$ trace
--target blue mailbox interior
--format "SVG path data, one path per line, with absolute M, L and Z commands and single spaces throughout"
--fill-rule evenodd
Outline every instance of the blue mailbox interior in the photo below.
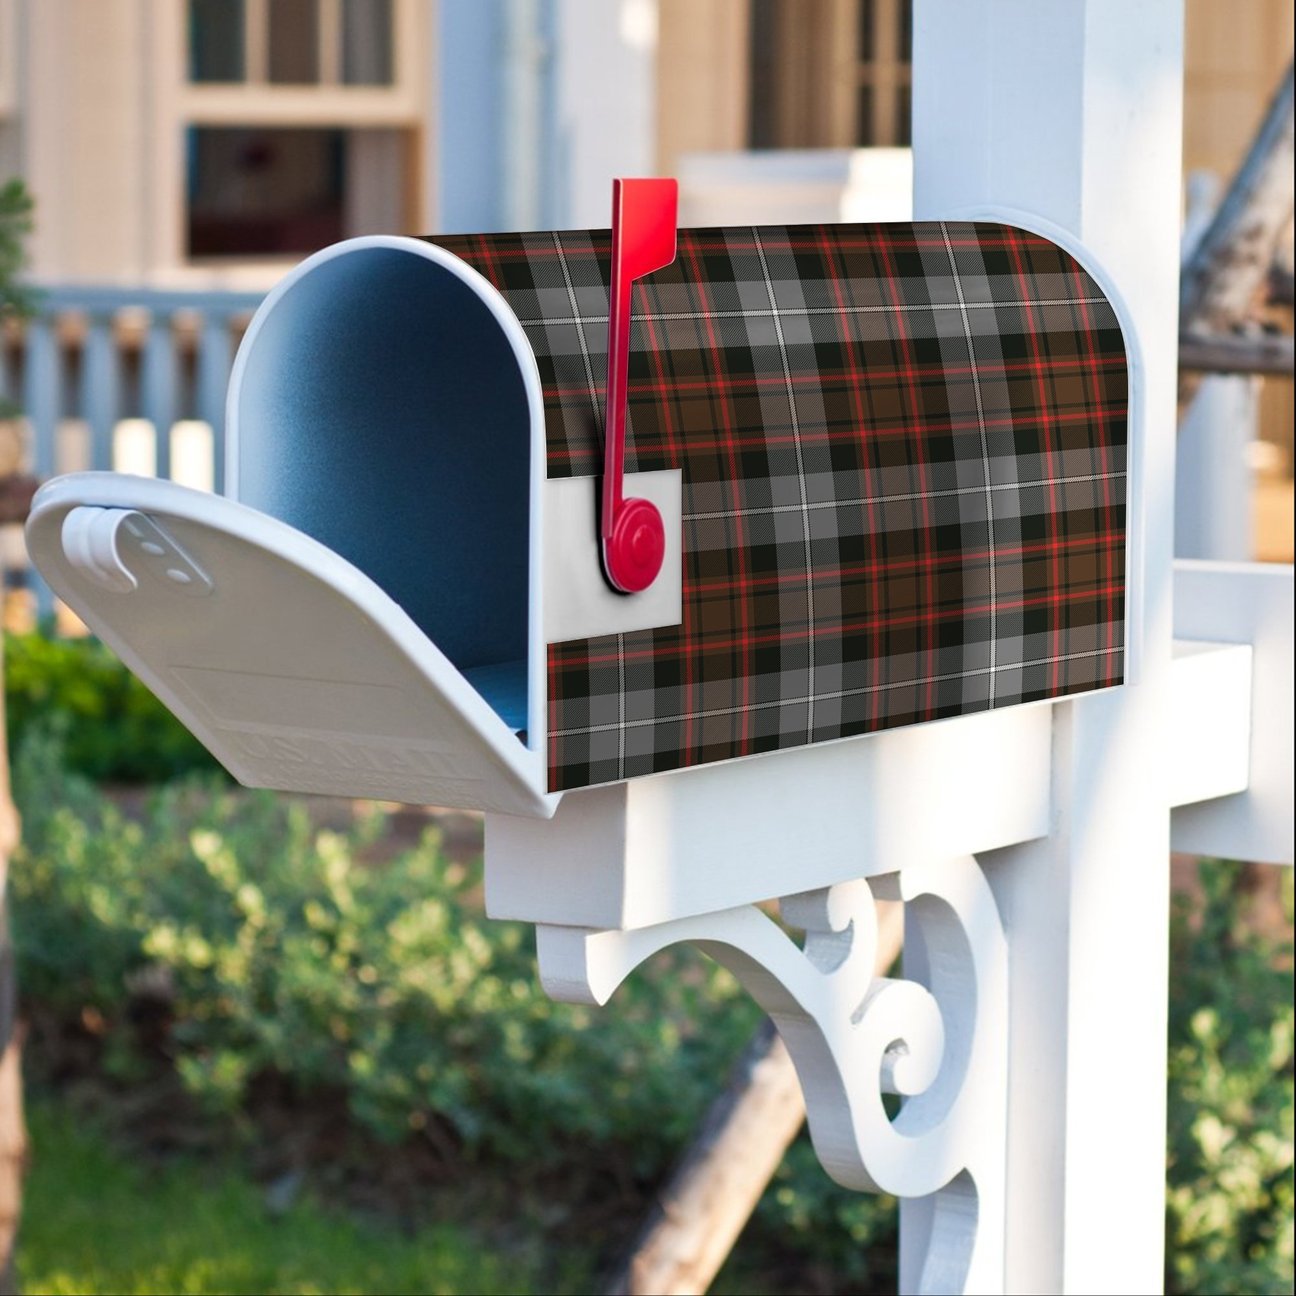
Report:
M 393 598 L 515 731 L 526 727 L 530 442 L 530 412 L 520 364 L 502 327 L 473 285 L 413 250 L 362 245 L 321 261 L 292 283 L 262 318 L 259 329 L 248 341 L 237 411 L 237 497 L 311 536 L 359 568 Z

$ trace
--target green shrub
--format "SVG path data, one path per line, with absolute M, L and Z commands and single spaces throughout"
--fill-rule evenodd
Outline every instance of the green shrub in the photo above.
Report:
M 24 842 L 11 871 L 22 989 L 29 1002 L 72 1023 L 91 1010 L 107 1023 L 104 1065 L 127 1077 L 146 1064 L 125 1022 L 142 984 L 165 988 L 172 1023 L 164 1052 L 194 1096 L 212 1108 L 246 1121 L 245 1097 L 258 1077 L 276 1076 L 299 1094 L 342 1094 L 359 1125 L 392 1144 L 436 1121 L 448 1127 L 469 1159 L 542 1170 L 616 1164 L 645 1184 L 667 1170 L 759 1017 L 728 974 L 691 952 L 669 952 L 632 978 L 605 1011 L 553 1004 L 538 987 L 529 928 L 481 918 L 478 869 L 447 862 L 433 833 L 380 868 L 363 862 L 383 824 L 376 818 L 344 834 L 318 831 L 300 803 L 238 791 L 211 779 L 160 789 L 135 821 L 63 767 L 57 743 L 36 729 L 28 735 L 15 765 L 15 789 L 24 817 Z M 1181 1293 L 1290 1291 L 1292 1267 L 1292 952 L 1254 934 L 1227 865 L 1203 867 L 1204 898 L 1175 914 L 1171 989 L 1168 1285 Z M 825 1291 L 869 1291 L 894 1280 L 894 1203 L 832 1186 L 802 1139 L 782 1165 L 720 1286 L 742 1291 L 808 1263 Z
M 792 1265 L 773 1290 L 787 1290 L 797 1270 L 812 1269 L 813 1290 L 892 1293 L 897 1290 L 898 1208 L 894 1197 L 846 1190 L 828 1178 L 818 1160 L 805 1130 L 791 1146 L 757 1206 L 751 1225 L 721 1275 L 716 1288 L 726 1287 L 735 1292 L 750 1292 L 754 1268 L 762 1260 L 758 1239 L 767 1243 L 774 1255 L 791 1253 Z
M 551 1002 L 537 984 L 531 928 L 481 917 L 478 869 L 445 861 L 434 832 L 378 869 L 358 860 L 381 826 L 376 820 L 347 835 L 315 829 L 301 803 L 212 785 L 176 785 L 154 793 L 138 822 L 125 817 L 104 797 L 60 768 L 57 745 L 37 738 L 23 747 L 15 766 L 15 790 L 24 812 L 24 843 L 11 874 L 23 994 L 69 1022 L 91 1010 L 111 1026 L 125 1020 L 134 987 L 164 985 L 174 1022 L 168 1046 L 186 1086 L 208 1105 L 236 1113 L 254 1079 L 272 1073 L 302 1091 L 341 1091 L 360 1125 L 393 1142 L 436 1118 L 449 1123 L 466 1149 L 537 1164 L 574 1140 L 617 1146 L 637 1173 L 651 1173 L 684 1137 L 758 1017 L 729 974 L 688 951 L 665 954 L 671 975 L 637 975 L 608 1013 Z
M 1190 1293 L 1284 1293 L 1293 1290 L 1293 981 L 1291 941 L 1280 944 L 1256 931 L 1236 866 L 1210 860 L 1201 865 L 1202 900 L 1180 900 L 1173 928 L 1169 1071 L 1168 1291 Z M 1291 872 L 1285 876 L 1287 919 L 1291 918 Z
M 17 751 L 35 724 L 61 733 L 68 767 L 91 779 L 127 783 L 158 783 L 192 771 L 214 771 L 220 768 L 205 749 L 106 646 L 91 638 L 52 638 L 38 633 L 18 635 L 5 633 L 4 674 L 9 750 Z

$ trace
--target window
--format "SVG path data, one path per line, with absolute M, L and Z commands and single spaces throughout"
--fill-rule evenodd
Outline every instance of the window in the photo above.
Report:
M 751 0 L 749 142 L 755 148 L 903 146 L 910 142 L 912 0 Z
M 403 131 L 315 128 L 190 127 L 187 143 L 187 210 L 186 251 L 189 259 L 296 257 L 358 233 L 399 231 L 404 225 L 410 197 L 403 162 L 406 144 Z
M 388 86 L 394 83 L 394 0 L 188 0 L 189 80 L 195 85 L 238 84 L 284 86 Z
M 189 174 L 187 250 L 191 258 L 301 254 L 344 237 L 345 189 L 345 132 L 339 130 L 226 128 L 192 128 L 189 133 L 188 152 Z
M 911 142 L 910 122 L 913 0 L 862 0 L 856 7 L 857 57 L 853 71 L 859 87 L 854 140 L 860 144 L 906 146 Z
M 390 0 L 342 0 L 342 81 L 349 85 L 380 85 L 390 83 L 393 73 L 393 18 Z
M 158 132 L 157 173 L 179 176 L 172 203 L 158 206 L 167 263 L 247 262 L 260 264 L 295 259 L 334 241 L 361 234 L 415 232 L 422 226 L 420 164 L 426 109 L 423 75 L 429 20 L 425 0 L 167 0 L 158 3 L 158 56 L 169 57 L 174 79 L 162 98 L 175 130 Z
M 320 42 L 320 16 L 318 0 L 271 0 L 268 11 L 268 80 L 273 84 L 319 84 L 321 77 Z
M 199 83 L 239 82 L 245 78 L 245 45 L 244 38 L 246 17 L 244 0 L 189 0 L 189 40 L 190 80 Z

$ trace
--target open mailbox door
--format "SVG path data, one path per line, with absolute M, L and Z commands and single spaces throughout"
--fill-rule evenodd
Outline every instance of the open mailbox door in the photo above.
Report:
M 488 667 L 475 686 L 377 584 L 339 555 L 284 523 L 240 504 L 166 483 L 104 472 L 63 477 L 42 492 L 29 524 L 28 539 L 35 560 L 57 593 L 185 723 L 241 783 L 284 790 L 381 798 L 547 816 L 556 800 L 545 793 L 542 755 L 525 744 L 525 694 L 492 687 Z

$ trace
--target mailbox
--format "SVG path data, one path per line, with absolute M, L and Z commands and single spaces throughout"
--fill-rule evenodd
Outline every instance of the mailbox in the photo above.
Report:
M 142 677 L 242 783 L 549 816 L 565 791 L 1119 685 L 1124 668 L 1128 360 L 1115 310 L 1091 272 L 1044 236 L 1000 224 L 908 223 L 674 230 L 673 215 L 628 183 L 609 231 L 348 240 L 307 259 L 266 298 L 247 332 L 231 375 L 227 426 L 229 499 L 119 474 L 71 474 L 41 489 L 27 529 L 31 555 L 53 589 Z

